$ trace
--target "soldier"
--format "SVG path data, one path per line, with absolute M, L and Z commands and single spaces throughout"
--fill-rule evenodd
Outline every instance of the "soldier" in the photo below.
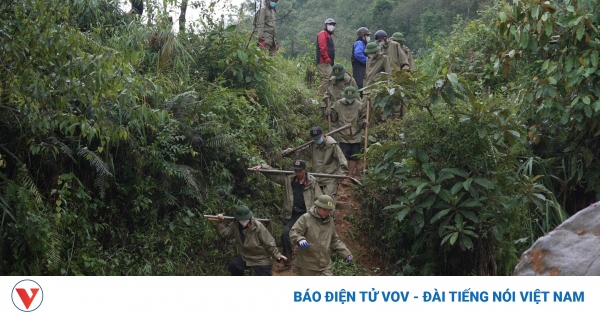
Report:
M 312 176 L 306 173 L 306 164 L 304 160 L 297 160 L 293 162 L 292 167 L 295 173 L 294 175 L 284 175 L 280 174 L 264 173 L 266 177 L 285 187 L 285 196 L 282 208 L 284 219 L 283 231 L 281 237 L 283 248 L 283 255 L 290 258 L 284 261 L 284 265 L 281 270 L 289 269 L 291 266 L 291 260 L 293 250 L 289 235 L 289 231 L 299 217 L 305 213 L 312 207 L 314 202 L 322 193 L 316 179 Z M 260 169 L 273 169 L 268 165 L 261 164 L 253 167 L 254 172 Z
M 335 208 L 334 200 L 329 196 L 323 194 L 308 211 L 309 212 L 301 216 L 291 229 L 290 236 L 294 244 L 298 244 L 300 248 L 297 253 L 296 264 L 300 276 L 332 276 L 333 274 L 330 253 L 330 249 L 334 251 L 340 256 L 351 262 L 353 258 L 351 253 L 346 246 L 339 238 L 336 231 L 334 222 L 330 216 L 331 210 Z
M 270 55 L 275 55 L 279 47 L 278 45 L 275 21 L 276 5 L 279 0 L 265 0 L 264 4 L 260 10 L 257 15 L 258 19 L 255 26 L 257 30 L 257 45 L 269 51 Z
M 401 46 L 407 57 L 409 65 L 411 71 L 414 71 L 415 68 L 414 61 L 412 54 L 412 51 L 404 44 L 405 40 L 403 34 L 399 32 L 397 32 L 392 35 L 391 40 L 398 42 Z
M 397 69 L 406 70 L 410 71 L 409 62 L 407 56 L 399 43 L 389 40 L 386 32 L 382 30 L 378 30 L 375 34 L 375 39 L 381 48 L 381 52 L 388 56 L 391 65 L 395 65 Z M 396 118 L 402 118 L 406 110 L 404 103 L 400 100 L 396 98 L 391 98 L 388 102 L 393 102 L 393 106 L 389 116 L 386 118 L 389 120 Z
M 296 151 L 296 154 L 300 154 L 306 159 L 312 159 L 314 173 L 320 173 L 338 175 L 346 175 L 348 171 L 348 163 L 336 140 L 332 137 L 326 136 L 320 126 L 311 128 L 310 133 L 314 143 L 303 149 Z M 317 180 L 323 194 L 329 195 L 336 201 L 337 191 L 339 184 L 339 179 L 331 178 L 324 178 L 320 177 Z
M 366 119 L 366 109 L 363 103 L 357 99 L 358 94 L 353 86 L 348 86 L 343 93 L 343 98 L 338 101 L 333 105 L 329 114 L 332 116 L 331 120 L 335 129 L 350 123 L 352 127 L 335 134 L 335 139 L 339 142 L 339 146 L 348 162 L 348 176 L 352 176 L 359 158 L 354 155 L 360 152 L 361 146 L 360 144 L 362 135 L 362 130 L 368 126 Z M 349 180 L 344 178 L 343 184 L 349 184 Z
M 335 51 L 333 39 L 331 36 L 334 32 L 336 23 L 331 17 L 325 20 L 325 28 L 317 34 L 316 51 L 316 62 L 321 80 L 317 95 L 323 96 L 327 90 L 328 80 L 331 75 L 332 67 L 334 65 Z
M 389 59 L 386 55 L 381 53 L 379 45 L 376 43 L 369 43 L 364 51 L 368 55 L 369 59 L 367 63 L 366 71 L 365 86 L 371 85 L 385 73 L 387 74 L 391 74 L 393 70 L 390 64 Z
M 398 69 L 406 70 L 410 70 L 408 59 L 404 51 L 399 43 L 389 40 L 386 32 L 382 30 L 378 30 L 375 34 L 375 40 L 380 46 L 382 53 L 388 56 L 390 63 L 396 65 Z
M 347 72 L 345 68 L 342 64 L 335 64 L 332 69 L 331 76 L 329 80 L 329 85 L 324 97 L 323 96 L 321 107 L 323 112 L 327 106 L 327 102 L 333 104 L 343 97 L 342 94 L 345 88 L 352 85 L 356 89 L 358 89 L 357 83 Z
M 253 213 L 246 205 L 238 206 L 233 216 L 237 221 L 227 224 L 221 221 L 217 222 L 217 231 L 220 237 L 224 239 L 235 239 L 238 256 L 229 263 L 229 270 L 232 276 L 242 276 L 245 269 L 252 268 L 258 276 L 272 276 L 272 266 L 271 257 L 279 261 L 282 259 L 285 261 L 289 258 L 280 254 L 276 245 L 274 238 L 262 224 L 253 218 Z M 223 214 L 218 214 L 219 219 L 223 220 Z
M 370 40 L 370 31 L 366 27 L 362 27 L 357 30 L 357 39 L 353 46 L 353 51 L 351 59 L 353 72 L 353 77 L 355 78 L 357 85 L 359 89 L 363 88 L 363 81 L 365 77 L 366 71 L 366 67 L 367 57 L 364 51 L 367 44 Z

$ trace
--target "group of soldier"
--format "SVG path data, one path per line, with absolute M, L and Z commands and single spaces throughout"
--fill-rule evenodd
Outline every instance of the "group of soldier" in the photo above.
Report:
M 338 236 L 332 214 L 335 208 L 339 179 L 326 177 L 327 175 L 347 175 L 349 170 L 346 157 L 348 153 L 343 151 L 337 141 L 331 136 L 327 136 L 319 125 L 310 129 L 312 142 L 307 146 L 294 152 L 312 161 L 315 172 L 326 176 L 317 178 L 306 172 L 306 160 L 296 159 L 292 164 L 293 174 L 264 173 L 266 177 L 284 187 L 285 191 L 282 208 L 284 217 L 283 228 L 281 237 L 283 254 L 279 252 L 274 239 L 262 224 L 254 220 L 251 210 L 244 206 L 237 207 L 234 217 L 236 222 L 231 223 L 217 222 L 218 234 L 223 238 L 236 239 L 238 256 L 230 262 L 229 269 L 232 275 L 242 275 L 245 269 L 252 268 L 257 275 L 272 275 L 271 257 L 281 263 L 280 271 L 291 268 L 294 249 L 294 244 L 298 246 L 295 262 L 299 274 L 304 276 L 333 275 L 331 258 L 329 253 L 331 249 L 348 261 L 352 261 L 352 254 Z M 273 170 L 271 166 L 264 164 L 253 166 L 252 171 Z M 344 119 L 342 115 L 336 115 L 338 120 Z M 287 148 L 283 154 L 292 150 Z M 220 219 L 224 214 L 219 214 Z
M 332 35 L 335 31 L 336 23 L 333 18 L 327 18 L 324 23 L 324 28 L 317 35 L 315 60 L 321 82 L 318 89 L 318 95 L 323 97 L 322 108 L 326 107 L 326 99 L 332 104 L 341 99 L 341 95 L 345 88 L 351 86 L 358 90 L 375 82 L 383 76 L 389 75 L 398 70 L 413 71 L 415 66 L 411 50 L 405 44 L 404 34 L 396 31 L 390 38 L 384 30 L 375 31 L 373 43 L 371 40 L 371 33 L 367 27 L 360 27 L 356 32 L 357 38 L 353 45 L 351 59 L 352 73 L 339 74 L 345 71 L 343 64 L 335 64 L 335 47 Z M 279 48 L 275 22 L 276 7 L 278 0 L 266 0 L 259 10 L 255 19 L 255 27 L 257 34 L 257 45 L 269 51 L 273 56 Z M 404 105 L 399 102 L 392 109 L 389 119 L 403 117 L 405 110 Z
M 332 275 L 332 264 L 329 252 L 333 250 L 344 259 L 352 262 L 353 256 L 346 246 L 338 237 L 332 216 L 337 200 L 337 194 L 340 178 L 314 177 L 306 171 L 306 160 L 311 159 L 314 173 L 322 174 L 353 176 L 359 159 L 356 154 L 360 152 L 363 132 L 368 126 L 368 107 L 362 99 L 368 97 L 363 88 L 375 82 L 382 76 L 390 75 L 395 71 L 413 71 L 414 63 L 411 52 L 405 45 L 402 33 L 394 33 L 389 39 L 385 31 L 379 30 L 374 34 L 375 42 L 370 42 L 371 33 L 365 26 L 357 29 L 357 39 L 352 48 L 352 76 L 341 63 L 335 64 L 335 50 L 332 35 L 335 30 L 336 22 L 331 18 L 327 18 L 324 29 L 317 34 L 316 62 L 321 82 L 317 93 L 322 97 L 321 110 L 329 122 L 329 129 L 342 129 L 333 136 L 327 136 L 319 125 L 310 129 L 312 143 L 294 152 L 304 159 L 295 159 L 292 165 L 293 174 L 264 173 L 266 177 L 284 187 L 285 195 L 282 207 L 284 216 L 283 230 L 281 237 L 283 254 L 279 252 L 273 237 L 262 224 L 254 219 L 252 211 L 246 206 L 237 207 L 234 216 L 236 222 L 229 224 L 221 221 L 216 224 L 219 236 L 236 240 L 238 256 L 230 262 L 229 269 L 232 275 L 243 275 L 245 269 L 252 268 L 257 275 L 272 275 L 271 258 L 283 263 L 280 270 L 291 269 L 294 247 L 298 246 L 295 262 L 299 275 Z M 276 53 L 279 48 L 275 26 L 275 13 L 278 0 L 267 0 L 256 15 L 257 44 L 272 54 Z M 392 115 L 403 116 L 403 107 L 400 103 L 392 111 Z M 251 168 L 255 171 L 274 169 L 270 165 L 261 164 Z M 285 155 L 293 150 L 287 149 L 281 154 Z M 350 184 L 347 177 L 341 184 Z

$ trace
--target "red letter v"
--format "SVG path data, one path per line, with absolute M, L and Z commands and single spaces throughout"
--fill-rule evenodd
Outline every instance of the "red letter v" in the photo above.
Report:
M 31 288 L 32 294 L 31 298 L 29 296 L 25 289 L 21 288 L 17 288 L 14 290 L 16 290 L 19 296 L 27 309 L 29 309 L 30 306 L 36 295 L 39 290 L 39 288 Z

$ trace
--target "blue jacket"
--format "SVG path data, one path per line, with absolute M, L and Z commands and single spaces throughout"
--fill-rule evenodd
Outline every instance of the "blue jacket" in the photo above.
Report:
M 352 61 L 354 61 L 355 60 L 364 65 L 366 65 L 367 59 L 367 57 L 364 52 L 366 47 L 366 45 L 363 41 L 359 39 L 354 43 L 353 48 L 353 56 Z

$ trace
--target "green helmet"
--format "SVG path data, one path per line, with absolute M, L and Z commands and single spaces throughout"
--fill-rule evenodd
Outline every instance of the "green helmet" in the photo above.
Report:
M 332 70 L 331 75 L 335 77 L 337 79 L 342 79 L 346 71 L 345 67 L 341 64 L 335 64 L 332 68 Z
M 395 34 L 394 32 L 391 38 L 391 40 L 392 40 L 400 42 L 404 42 L 405 40 L 403 34 L 400 32 L 396 32 Z
M 357 31 L 357 35 L 358 37 L 362 37 L 364 35 L 369 35 L 371 34 L 369 30 L 367 29 L 369 28 L 364 27 L 360 27 Z
M 377 52 L 381 49 L 380 48 L 378 44 L 374 42 L 369 42 L 371 43 L 368 43 L 364 52 L 367 54 L 369 54 Z
M 237 207 L 233 216 L 235 220 L 249 220 L 252 218 L 253 214 L 251 210 L 246 206 L 244 205 L 242 205 Z
M 344 98 L 349 99 L 347 100 L 352 100 L 356 99 L 358 95 L 357 96 L 356 90 L 353 86 L 349 86 L 344 89 L 343 94 Z
M 316 205 L 322 208 L 333 210 L 335 207 L 332 197 L 331 197 L 327 195 L 321 195 L 315 202 Z

